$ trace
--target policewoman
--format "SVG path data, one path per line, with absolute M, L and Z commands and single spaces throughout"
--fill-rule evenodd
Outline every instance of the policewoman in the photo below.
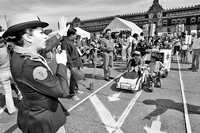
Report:
M 20 103 L 18 112 L 17 121 L 18 126 L 22 131 L 24 133 L 65 133 L 64 125 L 68 114 L 67 110 L 61 104 L 58 99 L 64 97 L 68 94 L 68 88 L 66 80 L 67 74 L 65 66 L 61 64 L 57 64 L 57 69 L 53 71 L 51 69 L 47 64 L 46 60 L 39 54 L 41 50 L 50 49 L 59 43 L 54 43 L 61 39 L 62 31 L 58 31 L 58 32 L 54 37 L 49 39 L 53 41 L 48 41 L 49 37 L 43 33 L 43 28 L 48 27 L 48 23 L 40 21 L 36 16 L 29 14 L 19 14 L 12 17 L 8 18 L 8 28 L 3 35 L 4 38 L 11 42 L 15 44 L 14 51 L 11 58 L 11 72 L 13 77 L 23 96 L 23 98 Z

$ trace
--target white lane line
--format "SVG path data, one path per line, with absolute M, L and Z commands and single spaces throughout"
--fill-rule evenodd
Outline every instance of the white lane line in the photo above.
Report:
M 99 88 L 95 91 L 79 102 L 73 106 L 69 109 L 68 110 L 69 112 L 76 108 L 77 107 L 88 99 L 92 96 L 94 95 L 102 89 L 110 84 L 116 79 L 118 78 L 126 72 L 126 71 L 118 75 L 112 80 L 107 83 Z
M 96 95 L 92 95 L 94 96 L 90 97 L 90 100 L 93 105 L 95 108 L 101 120 L 104 124 L 106 128 L 109 133 L 113 133 L 116 129 L 112 127 L 115 127 L 116 123 L 116 122 L 113 118 L 113 117 L 109 111 L 103 104 Z M 124 132 L 120 129 L 118 129 L 117 132 L 114 133 L 122 133 Z
M 129 104 L 126 108 L 121 116 L 117 122 L 116 128 L 117 126 L 118 128 L 121 127 L 125 120 L 128 115 L 135 104 L 137 100 L 140 96 L 142 93 L 142 91 L 141 91 L 137 92 L 137 93 L 132 99 Z
M 118 129 L 121 128 L 121 127 L 123 124 L 126 118 L 135 104 L 137 100 L 140 96 L 142 94 L 142 90 L 136 93 L 136 94 L 131 100 L 129 104 L 126 108 L 123 113 L 120 117 L 116 124 L 116 128 Z
M 186 125 L 186 129 L 187 133 L 192 133 L 190 121 L 188 113 L 188 109 L 186 99 L 185 97 L 184 86 L 182 78 L 182 75 L 180 69 L 180 64 L 178 59 L 178 55 L 177 57 L 179 72 L 179 76 L 180 80 L 181 90 L 183 102 L 184 110 L 184 114 Z

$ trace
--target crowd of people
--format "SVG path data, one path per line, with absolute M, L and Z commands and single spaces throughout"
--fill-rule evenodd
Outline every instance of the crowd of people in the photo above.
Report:
M 125 31 L 112 33 L 112 32 L 109 28 L 99 35 L 93 34 L 91 39 L 83 38 L 79 35 L 76 35 L 76 29 L 68 26 L 55 32 L 45 34 L 43 28 L 47 27 L 48 23 L 40 21 L 37 17 L 33 16 L 25 18 L 20 15 L 10 19 L 12 20 L 6 31 L 1 35 L 0 44 L 0 84 L 5 92 L 6 107 L 10 115 L 17 111 L 12 98 L 12 89 L 14 88 L 20 100 L 18 111 L 17 124 L 23 133 L 64 133 L 65 131 L 64 124 L 69 113 L 58 99 L 70 97 L 75 100 L 79 100 L 77 94 L 81 92 L 78 85 L 78 80 L 85 80 L 84 73 L 82 69 L 85 64 L 90 63 L 97 64 L 99 58 L 101 58 L 104 76 L 105 81 L 113 79 L 111 72 L 113 65 L 113 61 L 121 59 L 122 61 L 127 63 L 127 67 L 130 71 L 134 67 L 141 65 L 145 61 L 147 50 L 152 49 L 156 50 L 163 49 L 173 49 L 173 55 L 179 56 L 180 55 L 182 63 L 189 63 L 188 56 L 189 54 L 193 54 L 191 70 L 198 71 L 199 67 L 200 43 L 199 33 L 198 34 L 192 34 L 192 39 L 191 43 L 186 43 L 186 34 L 164 34 L 161 36 L 156 35 L 152 37 L 146 37 L 143 33 L 130 35 L 132 33 Z M 149 77 L 151 81 L 154 76 L 159 76 L 159 72 L 164 66 L 157 56 L 155 54 L 149 64 L 150 68 L 150 72 Z M 64 50 L 66 53 L 67 62 L 63 64 L 57 63 L 55 55 Z

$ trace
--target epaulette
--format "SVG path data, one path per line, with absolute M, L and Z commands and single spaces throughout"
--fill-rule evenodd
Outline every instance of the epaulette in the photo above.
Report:
M 21 56 L 25 57 L 25 59 L 29 59 L 35 61 L 40 61 L 41 63 L 42 59 L 38 56 L 33 54 L 27 53 L 23 53 Z
M 25 57 L 25 61 L 27 59 L 34 61 L 40 62 L 47 67 L 49 71 L 53 74 L 52 70 L 51 69 L 48 65 L 45 59 L 39 56 L 32 54 L 28 53 L 24 53 L 21 55 Z

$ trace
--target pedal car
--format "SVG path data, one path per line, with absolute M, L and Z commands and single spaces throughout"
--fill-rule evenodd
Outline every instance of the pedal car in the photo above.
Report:
M 147 53 L 145 57 L 145 62 L 148 64 L 151 60 L 151 56 L 154 54 L 156 54 L 157 58 L 158 56 L 158 61 L 161 61 L 163 63 L 164 67 L 160 72 L 160 76 L 163 78 L 166 78 L 168 75 L 169 70 L 170 72 L 171 62 L 171 50 L 169 49 L 159 49 L 161 50 L 153 49 L 149 49 L 146 51 Z
M 141 74 L 135 71 L 130 71 L 132 72 L 127 72 L 123 75 L 122 75 L 117 83 L 117 84 L 116 88 L 121 89 L 133 91 L 133 92 L 138 90 L 141 89 L 142 85 L 141 87 L 142 83 L 142 78 Z

